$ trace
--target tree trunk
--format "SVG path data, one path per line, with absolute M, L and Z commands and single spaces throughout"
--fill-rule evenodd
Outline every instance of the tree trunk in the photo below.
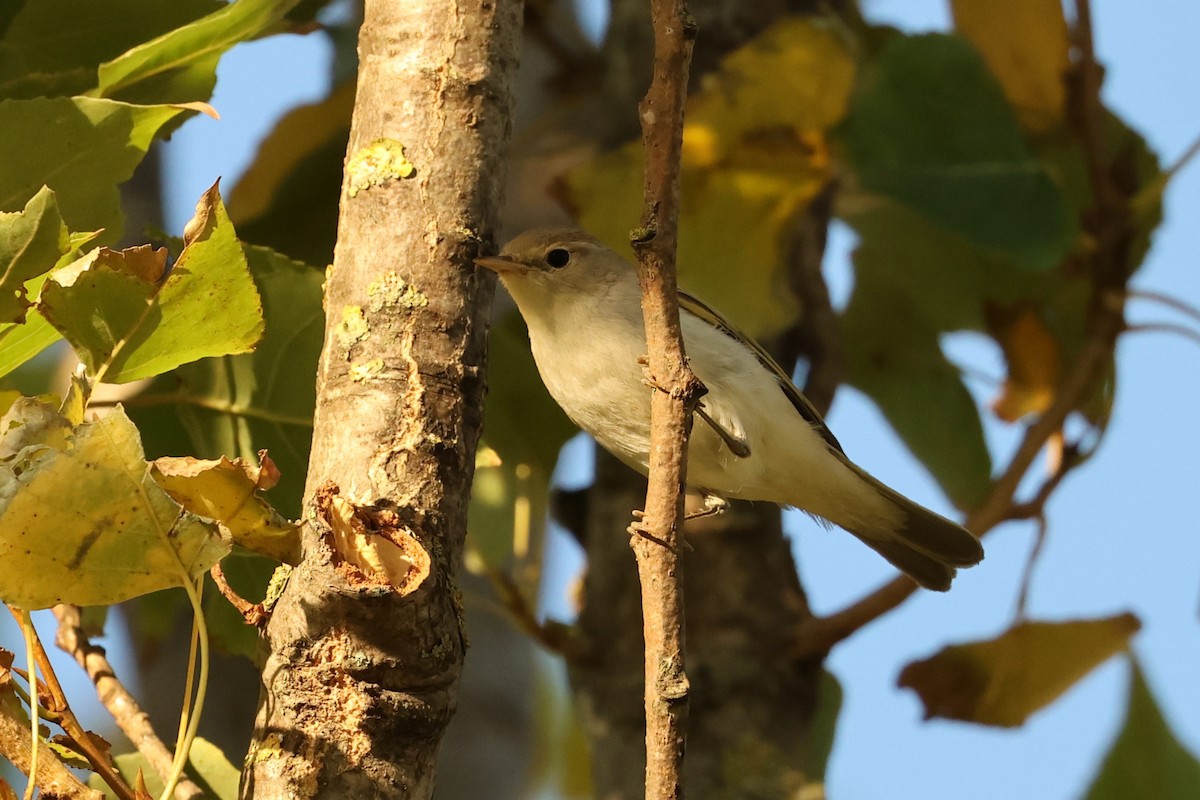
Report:
M 429 798 L 433 791 L 437 749 L 453 712 L 466 643 L 455 576 L 465 532 L 467 501 L 480 422 L 487 311 L 494 284 L 475 273 L 471 260 L 494 233 L 503 171 L 500 149 L 508 133 L 511 110 L 510 80 L 517 60 L 520 3 L 507 0 L 467 8 L 432 0 L 368 0 L 359 39 L 360 71 L 341 202 L 337 249 L 326 288 L 326 341 L 319 369 L 316 416 L 306 498 L 305 560 L 292 573 L 267 625 L 263 697 L 242 789 L 245 798 Z M 404 553 L 415 566 L 372 560 L 362 547 L 377 548 L 384 558 Z M 348 534 L 334 547 L 331 526 Z

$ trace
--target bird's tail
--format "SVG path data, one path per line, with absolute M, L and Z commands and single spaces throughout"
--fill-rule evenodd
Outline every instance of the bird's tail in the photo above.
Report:
M 923 507 L 894 491 L 860 469 L 854 467 L 856 472 L 901 512 L 901 522 L 887 530 L 849 530 L 855 535 L 923 587 L 938 591 L 948 590 L 957 568 L 975 565 L 983 559 L 984 552 L 979 539 L 959 525 Z

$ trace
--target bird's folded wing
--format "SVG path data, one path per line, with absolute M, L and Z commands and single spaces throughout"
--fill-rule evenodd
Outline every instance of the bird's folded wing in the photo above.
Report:
M 715 431 L 734 455 L 740 458 L 750 457 L 751 452 L 744 428 L 734 409 L 714 400 L 711 395 L 706 395 L 706 399 L 699 404 L 697 412 L 701 419 Z
M 746 346 L 755 356 L 759 362 L 773 374 L 782 390 L 794 407 L 835 452 L 845 455 L 841 445 L 828 428 L 817 410 L 794 384 L 789 376 L 759 344 L 743 334 L 719 313 L 695 297 L 680 290 L 679 301 L 681 311 L 689 313 Z M 728 411 L 723 415 L 714 404 L 708 412 L 717 423 L 727 418 L 728 424 L 740 427 L 736 421 L 736 415 Z M 732 433 L 731 428 L 725 428 Z

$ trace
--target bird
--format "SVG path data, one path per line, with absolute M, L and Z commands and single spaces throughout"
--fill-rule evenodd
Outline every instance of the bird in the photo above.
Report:
M 703 495 L 709 508 L 719 511 L 729 499 L 769 502 L 798 509 L 848 531 L 921 586 L 938 591 L 948 591 L 957 569 L 978 564 L 985 554 L 979 540 L 963 527 L 899 494 L 851 461 L 814 407 L 766 351 L 706 304 L 681 290 L 679 297 L 681 331 L 689 366 L 708 390 L 700 401 L 688 447 L 687 488 Z M 532 354 L 547 390 L 568 417 L 622 462 L 645 475 L 648 471 L 652 388 L 644 376 L 646 345 L 637 268 L 586 231 L 572 228 L 542 228 L 524 232 L 505 244 L 497 255 L 476 258 L 474 263 L 497 273 L 527 324 Z

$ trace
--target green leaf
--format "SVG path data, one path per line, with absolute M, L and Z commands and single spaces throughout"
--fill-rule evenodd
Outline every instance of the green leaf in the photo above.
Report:
M 72 232 L 106 229 L 101 242 L 116 241 L 123 226 L 118 185 L 129 179 L 159 128 L 184 110 L 168 106 L 137 106 L 113 101 L 84 98 L 41 99 L 0 101 L 0 130 L 4 130 L 5 146 L 10 153 L 20 153 L 20 158 L 8 158 L 0 175 L 0 211 L 19 210 L 46 185 L 53 189 L 63 221 Z
M 825 131 L 840 121 L 846 113 L 857 70 L 846 37 L 836 24 L 813 16 L 784 16 L 724 59 L 718 71 L 704 77 L 700 93 L 689 100 L 684 137 L 684 160 L 691 166 L 709 166 L 719 163 L 759 169 L 772 174 L 809 163 L 807 158 L 781 164 L 778 155 L 797 155 L 790 152 L 794 144 L 803 144 L 804 134 Z M 778 158 L 759 160 L 765 144 Z M 781 134 L 785 132 L 795 133 L 795 140 Z
M 504 462 L 531 464 L 548 476 L 555 468 L 561 447 L 579 431 L 550 396 L 541 380 L 531 353 L 527 329 L 521 316 L 515 309 L 493 322 L 489 336 L 488 392 L 485 403 L 485 418 L 487 422 L 487 440 Z
M 824 783 L 829 758 L 832 752 L 836 734 L 837 721 L 841 710 L 844 694 L 839 681 L 831 672 L 823 669 L 819 674 L 817 692 L 817 707 L 801 748 L 802 754 L 799 762 L 809 782 Z
M 1054 701 L 1093 669 L 1128 647 L 1130 638 L 1140 629 L 1140 621 L 1128 613 L 1104 619 L 1060 622 L 1021 622 L 995 639 L 946 647 L 929 659 L 908 664 L 899 676 L 899 686 L 914 689 L 924 703 L 926 718 L 938 717 L 1003 727 L 1019 727 L 1032 714 Z
M 527 329 L 519 313 L 514 310 L 492 323 L 489 341 L 489 391 L 485 402 L 486 442 L 499 455 L 500 463 L 477 469 L 470 499 L 467 546 L 478 559 L 467 562 L 473 568 L 507 569 L 516 549 L 525 559 L 540 552 L 549 500 L 549 482 L 563 444 L 579 431 L 545 390 L 530 352 Z
M 925 465 L 958 508 L 973 508 L 983 500 L 991 480 L 991 461 L 976 403 L 962 382 L 956 368 L 947 361 L 940 349 L 937 335 L 907 299 L 865 282 L 858 284 L 840 323 L 847 359 L 848 382 L 871 397 L 914 455 Z
M 208 795 L 216 800 L 237 800 L 241 770 L 235 767 L 218 747 L 205 739 L 198 737 L 193 742 L 189 756 L 189 773 L 193 773 Z
M 562 677 L 546 659 L 534 659 L 531 665 L 533 669 L 532 702 L 532 739 L 526 776 L 527 796 L 547 796 L 567 800 L 583 800 L 597 796 L 593 780 L 593 767 L 587 735 L 581 722 L 581 716 L 573 706 Z
M 53 192 L 44 186 L 26 205 L 23 211 L 15 213 L 0 213 L 0 323 L 24 322 L 26 309 L 31 305 L 26 292 L 26 282 L 49 271 L 71 248 L 70 237 L 58 211 Z
M 51 345 L 61 339 L 61 335 L 35 310 L 30 310 L 27 314 L 25 324 L 12 323 L 0 324 L 0 376 L 6 375 L 35 357 Z
M 41 353 L 48 347 L 61 339 L 61 335 L 33 307 L 26 311 L 25 323 L 0 323 L 0 377 L 6 375 Z M 96 238 L 99 232 L 86 233 L 73 233 L 69 235 L 69 250 L 57 260 L 58 266 L 68 263 L 78 255 L 79 248 Z M 24 289 L 27 296 L 37 298 L 48 275 L 42 274 L 25 283 Z M 27 391 L 26 395 L 48 390 L 48 384 L 35 390 Z
M 544 538 L 550 491 L 550 473 L 526 463 L 508 462 L 477 469 L 473 482 L 468 514 L 468 556 L 465 562 L 468 569 L 478 574 L 486 574 L 489 570 L 510 571 L 515 557 L 521 566 L 538 563 Z M 523 589 L 536 590 L 535 586 L 521 585 Z M 517 577 L 524 579 L 531 575 L 524 573 Z
M 176 28 L 99 66 L 99 83 L 94 95 L 146 102 L 182 102 L 208 99 L 215 84 L 215 69 L 221 55 L 235 44 L 257 36 L 282 19 L 299 0 L 236 0 L 197 20 Z
M 259 449 L 268 449 L 282 475 L 279 484 L 267 494 L 273 505 L 291 518 L 299 517 L 311 439 L 317 364 L 324 337 L 324 316 L 321 304 L 323 272 L 262 247 L 245 246 L 243 251 L 262 299 L 265 334 L 252 353 L 205 360 L 185 365 L 156 379 L 143 393 L 129 401 L 129 412 L 144 432 L 147 449 L 154 456 L 191 452 L 201 457 L 254 459 Z
M 64 96 L 83 93 L 97 86 L 97 68 L 101 63 L 116 58 L 130 48 L 153 39 L 222 7 L 218 0 L 104 0 L 30 0 L 14 14 L 11 23 L 0 39 L 0 97 Z
M 882 293 L 900 294 L 930 328 L 939 332 L 964 330 L 987 331 L 986 307 L 993 304 L 1008 305 L 1030 301 L 1040 301 L 1053 295 L 1059 279 L 1057 275 L 1019 270 L 1012 261 L 985 250 L 962 235 L 940 229 L 927 218 L 898 202 L 848 193 L 839 202 L 838 215 L 852 226 L 861 239 L 853 254 L 856 286 L 867 284 Z
M 13 20 L 22 9 L 28 0 L 13 0 L 0 7 L 0 39 L 2 41 Z
M 1136 659 L 1131 659 L 1131 674 L 1126 715 L 1122 730 L 1111 748 L 1086 796 L 1087 800 L 1125 800 L 1142 797 L 1158 800 L 1192 800 L 1200 795 L 1200 760 L 1185 749 L 1171 730 L 1146 682 L 1145 677 Z
M 1022 269 L 1045 270 L 1057 265 L 1075 240 L 1076 229 L 1055 183 L 1026 146 L 1011 107 L 975 49 L 953 36 L 933 35 L 894 38 L 885 45 L 861 83 L 843 132 L 851 167 L 862 187 L 905 203 L 945 229 L 963 234 L 978 245 L 1005 255 Z
M 1105 111 L 1102 118 L 1101 138 L 1105 146 L 1104 158 L 1111 162 L 1113 174 L 1120 176 L 1122 189 L 1131 193 L 1131 210 L 1134 214 L 1134 236 L 1125 255 L 1128 275 L 1132 275 L 1140 268 L 1151 245 L 1151 234 L 1161 224 L 1163 215 L 1162 194 L 1173 175 L 1164 172 L 1157 156 L 1143 136 L 1113 112 Z M 1075 136 L 1068 130 L 1039 137 L 1035 144 L 1035 152 L 1060 187 L 1070 215 L 1079 220 L 1094 204 L 1086 154 Z
M 216 528 L 180 508 L 149 476 L 138 433 L 119 405 L 99 420 L 73 427 L 49 405 L 28 398 L 17 401 L 0 422 L 0 558 L 6 568 L 0 572 L 0 599 L 30 610 L 59 604 L 106 605 L 175 585 L 203 573 L 229 549 L 216 533 Z
M 158 375 L 197 359 L 250 351 L 263 333 L 261 301 L 215 184 L 198 202 L 196 213 L 185 231 L 185 249 L 164 279 L 166 250 L 152 251 L 148 245 L 117 252 L 101 248 L 51 274 L 41 293 L 39 311 L 65 336 L 97 381 L 121 383 Z
M 217 800 L 237 800 L 241 771 L 234 767 L 218 747 L 201 737 L 195 737 L 189 755 L 187 772 L 205 792 L 205 796 Z M 147 790 L 153 798 L 159 796 L 164 788 L 162 780 L 143 755 L 135 752 L 115 756 L 114 761 L 118 771 L 130 786 L 134 785 L 139 771 L 143 774 Z M 118 800 L 117 796 L 102 780 L 98 775 L 93 774 L 88 779 L 88 787 L 104 793 L 106 800 Z

